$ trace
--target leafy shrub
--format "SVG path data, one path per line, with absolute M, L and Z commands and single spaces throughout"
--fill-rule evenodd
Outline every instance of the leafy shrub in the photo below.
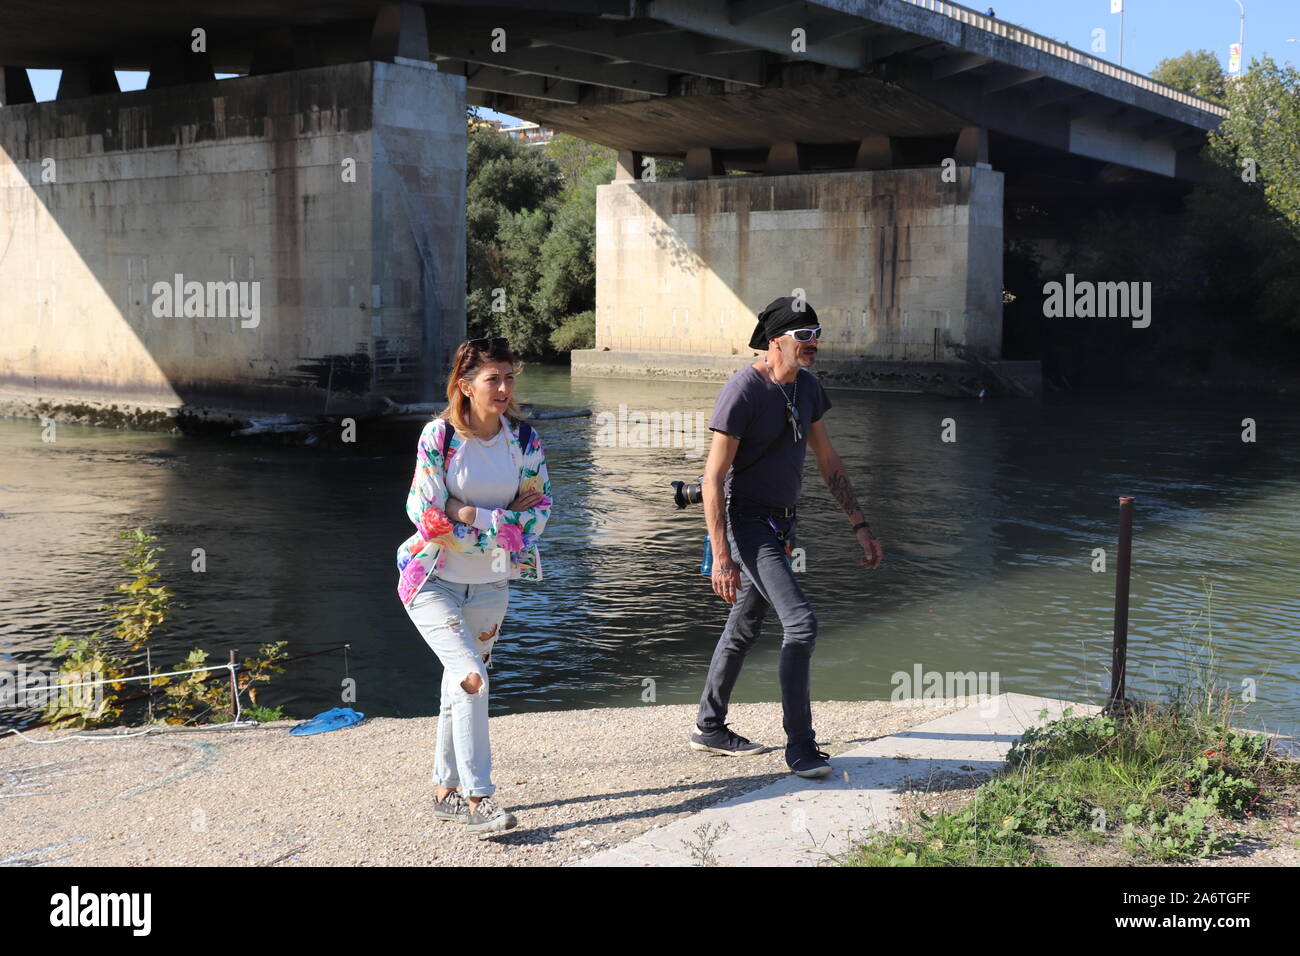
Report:
M 593 309 L 566 318 L 550 335 L 550 343 L 557 352 L 565 352 L 577 349 L 590 349 L 595 347 L 595 313 Z

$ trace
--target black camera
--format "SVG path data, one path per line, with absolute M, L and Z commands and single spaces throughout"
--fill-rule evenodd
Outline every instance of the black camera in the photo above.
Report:
M 682 510 L 689 504 L 701 503 L 702 499 L 702 481 L 703 475 L 699 475 L 695 483 L 691 484 L 678 480 L 670 483 L 674 490 L 674 501 L 677 508 Z

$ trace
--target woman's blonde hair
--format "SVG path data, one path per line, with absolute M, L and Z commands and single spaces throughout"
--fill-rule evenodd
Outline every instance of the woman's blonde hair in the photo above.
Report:
M 458 347 L 446 385 L 448 406 L 436 416 L 449 419 L 457 431 L 467 434 L 470 430 L 468 417 L 471 401 L 459 388 L 459 380 L 472 380 L 483 366 L 499 362 L 508 362 L 513 366 L 517 363 L 506 340 L 488 340 L 488 347 L 479 347 L 466 340 Z M 510 418 L 518 422 L 524 417 L 512 393 L 504 413 Z

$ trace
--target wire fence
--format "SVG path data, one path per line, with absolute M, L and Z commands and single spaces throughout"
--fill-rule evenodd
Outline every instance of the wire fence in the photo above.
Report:
M 237 660 L 237 655 L 233 651 L 230 661 L 223 664 L 164 672 L 150 672 L 145 674 L 67 683 L 60 681 L 47 690 L 61 694 L 68 690 L 86 687 L 123 684 L 140 681 L 153 681 L 160 678 L 218 671 L 228 671 L 230 679 L 233 715 L 230 722 L 202 726 L 207 729 L 252 726 L 256 724 L 241 721 L 242 713 L 241 691 L 238 685 L 237 672 L 247 669 Z M 278 665 L 343 650 L 345 678 L 349 673 L 348 656 L 350 643 L 304 654 L 277 660 Z M 0 728 L 0 735 L 13 734 L 30 743 L 53 743 L 65 740 L 82 739 L 104 739 L 106 735 L 91 736 L 75 734 L 44 741 L 36 740 L 26 736 L 16 728 Z M 158 732 L 159 728 L 152 727 L 133 733 L 111 735 L 111 739 L 138 736 Z M 151 695 L 153 689 L 151 685 L 147 690 L 123 701 L 138 700 Z

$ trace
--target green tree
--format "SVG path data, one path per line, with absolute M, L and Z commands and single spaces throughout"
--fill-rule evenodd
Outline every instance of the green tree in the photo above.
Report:
M 617 151 L 613 149 L 566 134 L 556 134 L 544 147 L 546 153 L 560 168 L 566 191 L 571 193 L 578 189 L 585 173 L 593 167 L 608 167 L 611 171 L 608 181 L 612 180 Z
M 1294 364 L 1300 345 L 1300 127 L 1300 73 L 1265 59 L 1252 63 L 1249 72 L 1229 83 L 1224 101 L 1230 113 L 1209 137 L 1202 155 L 1207 176 L 1189 192 L 1181 217 L 1171 217 L 1157 206 L 1132 201 L 1095 210 L 1070 226 L 1077 245 L 1068 255 L 1077 273 L 1100 279 L 1131 274 L 1149 280 L 1162 315 L 1177 316 L 1177 322 L 1157 321 L 1131 346 L 1101 332 L 1094 322 L 1060 323 L 1044 328 L 1044 360 L 1050 367 L 1067 368 L 1072 382 L 1108 373 L 1136 379 L 1145 369 L 1209 371 L 1221 360 L 1240 358 L 1261 370 Z
M 1178 57 L 1162 59 L 1151 73 L 1152 78 L 1187 93 L 1220 103 L 1225 101 L 1225 76 L 1218 59 L 1212 52 L 1203 49 L 1195 52 L 1189 51 Z
M 509 336 L 516 350 L 526 356 L 540 355 L 550 328 L 543 328 L 530 303 L 537 283 L 538 258 L 561 181 L 560 169 L 543 151 L 522 145 L 489 129 L 479 128 L 468 132 L 467 179 L 467 324 L 471 337 L 497 334 Z
M 535 358 L 587 344 L 595 295 L 595 203 L 597 186 L 613 180 L 616 151 L 560 134 L 544 147 L 529 147 L 487 130 L 476 129 L 469 132 L 467 207 L 467 295 L 468 325 L 471 336 L 506 335 L 519 355 Z M 552 335 L 568 321 L 570 330 L 556 340 Z
M 1232 169 L 1235 175 L 1247 185 L 1260 190 L 1271 208 L 1288 223 L 1300 239 L 1300 72 L 1292 65 L 1280 66 L 1268 57 L 1250 63 L 1249 72 L 1231 83 L 1227 97 L 1230 113 L 1218 130 L 1209 136 L 1210 158 L 1220 166 Z
M 593 164 L 582 170 L 563 200 L 557 207 L 541 249 L 539 280 L 534 298 L 536 313 L 544 318 L 549 329 L 555 329 L 572 315 L 595 310 L 595 239 L 597 187 L 612 181 L 616 160 L 611 156 L 603 159 L 593 158 Z

